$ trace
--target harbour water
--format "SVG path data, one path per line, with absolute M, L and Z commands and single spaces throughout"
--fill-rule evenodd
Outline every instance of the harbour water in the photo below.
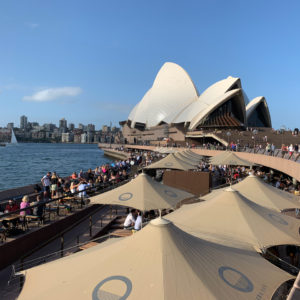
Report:
M 39 182 L 43 175 L 49 171 L 56 171 L 57 174 L 63 177 L 71 175 L 73 171 L 87 170 L 89 168 L 93 169 L 97 166 L 112 161 L 103 155 L 103 151 L 98 148 L 96 144 L 48 144 L 20 143 L 16 145 L 8 145 L 5 147 L 0 147 L 0 191 L 17 187 L 25 186 L 31 184 Z

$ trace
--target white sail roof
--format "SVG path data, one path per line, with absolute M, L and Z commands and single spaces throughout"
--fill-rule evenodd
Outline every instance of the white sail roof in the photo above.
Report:
M 226 94 L 233 86 L 237 89 L 241 89 L 241 84 L 240 79 L 229 76 L 225 79 L 219 81 L 215 83 L 209 87 L 200 95 L 198 99 L 187 107 L 177 117 L 173 122 L 176 123 L 186 122 L 190 122 L 195 119 L 203 118 L 203 111 L 206 110 L 209 112 L 217 106 L 221 102 L 225 102 L 223 100 L 225 93 L 227 99 L 227 96 L 231 96 L 231 94 Z
M 256 110 L 258 106 L 262 103 L 266 111 L 267 119 L 267 123 L 271 128 L 271 119 L 269 109 L 265 97 L 261 96 L 260 96 L 253 99 L 247 104 L 246 109 L 246 117 L 247 121 L 255 110 Z
M 146 124 L 147 127 L 153 127 L 163 122 L 170 123 L 178 114 L 181 111 L 188 105 L 197 99 L 198 95 L 197 89 L 189 76 L 185 70 L 176 64 L 174 63 L 167 62 L 162 67 L 158 73 L 153 84 L 152 88 L 148 90 L 148 91 L 138 105 L 133 110 L 128 117 L 132 122 L 132 128 L 137 122 Z
M 264 102 L 267 113 L 267 123 L 271 125 L 271 120 L 268 108 L 264 97 L 260 97 L 253 99 L 249 104 L 249 100 L 242 88 L 240 78 L 230 76 L 213 84 L 209 87 L 199 96 L 198 92 L 193 82 L 190 77 L 184 69 L 174 63 L 167 62 L 162 67 L 158 73 L 152 86 L 147 92 L 142 99 L 133 109 L 130 113 L 128 118 L 131 122 L 132 129 L 136 123 L 143 123 L 147 128 L 156 126 L 163 122 L 167 124 L 175 124 L 184 123 L 189 124 L 189 130 L 194 130 L 215 110 L 224 103 L 233 98 L 235 99 L 234 105 L 238 105 L 240 113 L 244 115 L 240 117 L 240 121 L 246 124 L 246 104 L 247 106 L 247 118 L 253 112 L 260 103 Z

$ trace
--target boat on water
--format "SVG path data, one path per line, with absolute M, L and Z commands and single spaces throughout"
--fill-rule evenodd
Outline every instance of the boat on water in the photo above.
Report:
M 11 135 L 11 139 L 9 143 L 0 143 L 0 147 L 3 147 L 13 145 L 18 145 L 18 142 L 13 129 L 12 128 Z
M 12 130 L 11 136 L 11 140 L 10 144 L 18 144 L 18 142 L 15 135 L 13 128 Z

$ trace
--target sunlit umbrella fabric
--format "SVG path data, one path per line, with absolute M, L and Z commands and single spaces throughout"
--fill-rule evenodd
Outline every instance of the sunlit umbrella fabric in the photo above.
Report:
M 203 159 L 203 156 L 196 153 L 189 149 L 182 152 L 188 153 L 187 154 L 192 156 L 198 159 Z
M 237 166 L 235 165 L 244 166 L 250 166 L 250 167 L 254 165 L 254 163 L 248 161 L 240 158 L 233 152 L 229 151 L 226 151 L 211 158 L 210 159 L 210 163 L 214 165 L 224 165 Z
M 194 158 L 189 158 L 183 155 L 182 153 L 178 152 L 174 154 L 176 157 L 184 161 L 185 162 L 186 162 L 195 166 L 197 166 L 199 164 L 199 160 L 195 160 Z
M 270 263 L 251 250 L 244 250 L 225 246 L 194 237 L 188 234 L 164 219 L 156 219 L 139 232 L 116 243 L 98 249 L 98 246 L 56 261 L 33 268 L 25 271 L 25 283 L 18 300 L 78 299 L 82 300 L 89 299 L 95 300 L 126 299 L 136 300 L 145 299 L 168 300 L 197 300 L 201 299 L 210 300 L 214 299 L 231 300 L 261 299 L 270 299 L 277 288 L 284 282 L 293 277 Z
M 159 147 L 161 148 L 156 148 L 155 151 L 160 153 L 162 154 L 166 154 L 175 153 L 179 150 L 176 150 L 172 148 L 164 147 Z
M 184 161 L 175 156 L 175 154 L 169 154 L 168 156 L 144 168 L 147 169 L 169 169 L 188 170 L 197 168 L 195 166 Z
M 170 214 L 166 218 L 172 221 L 179 227 L 188 232 L 197 236 L 201 236 L 201 232 L 215 234 L 219 237 L 224 236 L 224 239 L 236 239 L 252 245 L 258 250 L 267 247 L 275 245 L 289 244 L 300 245 L 299 231 L 300 221 L 292 217 L 287 216 L 259 205 L 247 199 L 231 188 L 227 188 L 210 200 L 194 204 L 186 205 Z
M 232 188 L 238 191 L 242 195 L 248 199 L 258 204 L 271 209 L 275 210 L 279 212 L 286 209 L 300 208 L 300 204 L 292 194 L 278 189 L 266 183 L 261 179 L 254 175 L 250 175 L 244 179 L 240 182 L 233 185 L 232 184 Z M 225 189 L 218 189 L 200 198 L 206 200 L 212 199 L 221 192 Z
M 188 153 L 187 151 L 183 151 L 181 152 L 177 152 L 179 153 L 185 157 L 193 160 L 199 163 L 203 158 L 204 157 L 200 156 L 197 157 Z
M 91 203 L 104 204 L 119 205 L 131 207 L 144 211 L 155 209 L 175 208 L 176 204 L 185 199 L 193 197 L 193 195 L 184 191 L 159 183 L 149 176 L 145 174 L 139 174 L 136 178 L 125 184 L 119 187 L 107 192 L 90 198 Z

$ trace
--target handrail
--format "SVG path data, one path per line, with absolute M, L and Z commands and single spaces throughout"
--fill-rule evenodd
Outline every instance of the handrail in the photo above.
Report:
M 292 274 L 294 275 L 299 273 L 300 269 L 297 267 L 293 265 L 292 265 L 284 260 L 275 255 L 267 249 L 263 249 L 263 253 L 261 253 L 265 255 L 265 254 L 269 255 L 274 258 L 282 264 L 285 265 L 286 269 Z
M 47 204 L 64 199 L 66 197 L 73 196 L 83 192 L 90 191 L 96 188 L 101 187 L 101 184 L 93 187 L 90 187 L 81 191 L 77 191 L 74 193 L 69 192 L 68 194 L 57 198 L 48 200 L 46 201 L 42 201 L 34 205 L 21 209 L 16 210 L 12 212 L 5 213 L 1 215 L 0 216 L 0 220 L 10 215 L 16 214 L 16 213 L 37 207 L 43 205 Z M 109 185 L 105 187 L 104 188 L 102 184 L 103 189 L 96 194 L 99 194 L 103 193 L 109 190 L 113 186 L 108 183 Z M 121 181 L 118 183 L 112 185 L 117 187 L 128 182 L 130 179 L 129 177 L 129 179 Z
M 43 260 L 45 264 L 46 263 L 45 258 L 52 256 L 59 255 L 61 254 L 61 250 L 59 250 L 49 254 L 35 258 L 31 260 L 18 264 L 14 264 L 13 266 L 13 270 L 15 274 L 23 270 L 30 269 L 25 267 L 27 265 L 36 262 L 34 261 Z M 82 243 L 80 243 L 74 246 L 64 249 L 64 253 L 65 252 L 78 248 L 77 249 L 87 244 L 92 242 L 96 242 L 103 239 L 107 239 L 112 237 L 115 238 L 115 237 L 113 234 L 109 233 L 100 237 L 95 238 Z M 146 221 L 145 223 L 144 221 L 142 227 L 146 226 L 149 222 L 150 221 Z

